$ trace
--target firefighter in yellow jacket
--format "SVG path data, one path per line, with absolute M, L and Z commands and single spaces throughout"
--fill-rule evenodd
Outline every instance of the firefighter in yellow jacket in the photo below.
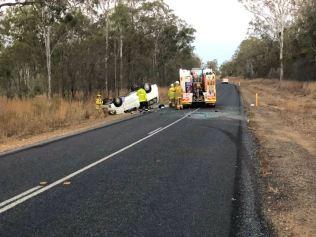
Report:
M 100 112 L 102 108 L 103 101 L 100 94 L 98 94 L 96 100 L 96 110 L 98 110 Z
M 181 86 L 180 85 L 179 81 L 178 81 L 174 84 L 176 84 L 175 89 L 175 94 L 176 108 L 177 110 L 182 109 L 183 109 L 182 103 L 183 91 Z
M 169 105 L 170 107 L 174 107 L 175 105 L 175 89 L 174 84 L 171 84 L 169 89 L 168 91 Z
M 139 88 L 137 91 L 137 95 L 139 99 L 140 104 L 140 108 L 139 106 L 140 111 L 146 110 L 147 112 L 148 110 L 147 94 L 146 92 L 143 88 Z

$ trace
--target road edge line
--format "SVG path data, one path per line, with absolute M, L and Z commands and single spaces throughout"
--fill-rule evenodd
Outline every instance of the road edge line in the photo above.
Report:
M 41 186 L 37 186 L 35 187 L 30 189 L 25 191 L 25 192 L 22 193 L 15 196 L 0 203 L 0 207 L 3 207 L 12 202 L 16 201 L 16 200 L 28 195 L 29 194 L 43 187 Z
M 26 196 L 24 196 L 20 199 L 14 202 L 12 202 L 8 205 L 3 207 L 4 208 L 0 208 L 0 214 L 1 214 L 14 207 L 48 190 L 70 179 L 87 170 L 100 164 L 116 155 L 121 153 L 126 150 L 152 137 L 157 134 L 178 123 L 197 111 L 200 109 L 197 109 L 193 111 L 189 113 L 188 113 L 179 119 L 173 122 L 159 130 L 153 133 L 142 138 L 135 142 L 130 144 L 111 154 L 76 171 L 50 184 Z

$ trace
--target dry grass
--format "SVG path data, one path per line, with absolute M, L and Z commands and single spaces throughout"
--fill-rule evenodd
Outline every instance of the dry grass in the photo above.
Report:
M 305 95 L 316 94 L 316 82 L 307 82 L 289 81 L 284 81 L 280 84 L 281 83 L 277 82 L 279 84 L 281 89 L 298 94 L 300 93 Z
M 306 82 L 284 81 L 280 84 L 277 80 L 260 79 L 250 80 L 242 80 L 234 78 L 235 83 L 241 81 L 241 88 L 242 95 L 249 113 L 250 123 L 250 127 L 259 141 L 260 145 L 259 153 L 262 179 L 265 185 L 263 194 L 264 210 L 265 214 L 273 225 L 278 236 L 316 236 L 316 191 L 315 187 L 316 171 L 316 82 Z M 259 107 L 251 107 L 248 105 L 254 103 L 256 93 L 259 93 Z
M 169 100 L 168 97 L 168 89 L 170 88 L 166 87 L 160 87 L 159 90 L 159 94 L 160 102 L 166 104 L 167 104 Z
M 50 105 L 45 97 L 37 97 L 33 99 L 25 100 L 8 100 L 0 97 L 0 143 L 1 143 L 13 138 L 23 138 L 38 134 L 73 125 L 89 120 L 96 119 L 100 116 L 95 110 L 94 103 L 92 99 L 88 102 L 75 101 L 71 102 L 59 99 L 54 99 Z

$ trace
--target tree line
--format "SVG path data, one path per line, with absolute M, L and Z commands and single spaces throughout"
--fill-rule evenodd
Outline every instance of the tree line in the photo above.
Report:
M 51 0 L 17 1 L 13 5 L 0 6 L 0 94 L 12 98 L 17 97 L 22 99 L 46 93 L 48 97 L 57 96 L 72 99 L 79 95 L 83 98 L 88 98 L 97 91 L 109 96 L 116 96 L 123 90 L 129 88 L 134 84 L 148 82 L 166 85 L 178 78 L 178 71 L 179 67 L 190 68 L 200 66 L 201 60 L 194 53 L 192 44 L 194 40 L 195 29 L 178 17 L 174 13 L 162 0 Z
M 241 43 L 235 53 L 231 60 L 224 63 L 221 67 L 222 76 L 237 76 L 241 75 L 247 78 L 264 77 L 284 79 L 283 78 L 305 81 L 316 80 L 316 0 L 293 1 L 283 0 L 269 1 L 271 0 L 240 0 L 251 13 L 255 16 L 250 24 L 250 36 Z

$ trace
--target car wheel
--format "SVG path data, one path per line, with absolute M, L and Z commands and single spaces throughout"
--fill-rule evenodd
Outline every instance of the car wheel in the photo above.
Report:
M 152 89 L 150 84 L 149 83 L 145 83 L 144 86 L 144 90 L 147 92 L 145 93 L 150 93 Z
M 116 107 L 120 107 L 123 103 L 123 102 L 122 98 L 118 97 L 113 100 L 113 103 Z

